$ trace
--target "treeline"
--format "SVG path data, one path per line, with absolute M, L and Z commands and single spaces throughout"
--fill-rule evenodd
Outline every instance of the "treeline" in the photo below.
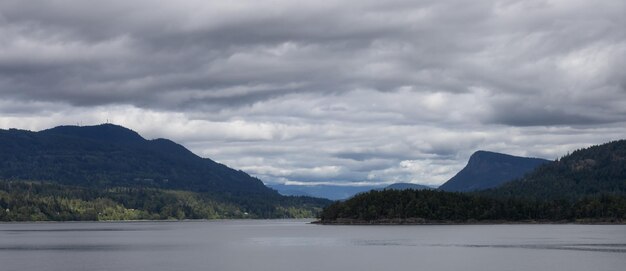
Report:
M 204 193 L 146 188 L 115 187 L 106 189 L 99 189 L 71 186 L 40 182 L 10 181 L 0 181 L 0 221 L 92 221 L 115 220 L 196 219 L 241 218 L 292 218 L 315 217 L 329 201 L 302 197 L 284 197 L 277 199 L 265 199 L 260 196 L 250 196 L 244 199 L 235 195 L 222 195 L 218 196 Z
M 63 126 L 38 132 L 15 130 L 0 130 L 0 180 L 42 180 L 61 184 L 93 188 L 102 188 L 119 186 L 128 187 L 145 187 L 202 192 L 251 194 L 278 195 L 278 193 L 268 188 L 258 179 L 250 176 L 243 171 L 235 170 L 211 160 L 199 157 L 180 145 L 165 139 L 146 140 L 135 132 L 126 128 L 109 124 L 95 126 L 79 127 Z
M 529 222 L 621 222 L 626 221 L 626 197 L 622 195 L 614 195 L 608 194 L 585 197 L 575 201 L 559 200 L 530 200 L 514 198 L 493 198 L 477 194 L 468 194 L 427 190 L 387 190 L 383 191 L 372 191 L 358 195 L 344 202 L 337 202 L 324 209 L 319 218 L 321 223 L 364 224 L 375 223 L 392 223 L 396 224 L 407 223 L 430 223 Z
M 554 162 L 539 167 L 533 172 L 518 180 L 507 183 L 500 187 L 479 192 L 485 195 L 499 198 L 513 197 L 540 200 L 560 199 L 575 200 L 589 196 L 599 196 L 606 193 L 626 195 L 626 140 L 621 140 L 576 151 Z
M 558 160 L 541 166 L 521 179 L 510 182 L 496 188 L 467 194 L 438 191 L 390 190 L 364 193 L 344 202 L 337 202 L 324 209 L 320 216 L 322 223 L 459 223 L 486 222 L 626 222 L 626 140 L 619 140 L 600 145 L 578 150 Z

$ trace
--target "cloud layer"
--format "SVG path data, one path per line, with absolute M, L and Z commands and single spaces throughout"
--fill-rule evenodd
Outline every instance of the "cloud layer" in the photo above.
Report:
M 80 1 L 23 1 L 9 0 L 0 2 L 0 126 L 39 130 L 59 124 L 90 124 L 109 121 L 125 125 L 151 137 L 166 137 L 179 141 L 197 153 L 247 171 L 269 182 L 384 182 L 407 181 L 429 184 L 440 184 L 461 168 L 473 150 L 482 149 L 553 159 L 579 147 L 626 137 L 626 4 L 620 0 L 580 1 L 453 1 L 318 1 L 307 3 L 288 1 L 107 1 L 100 3 Z

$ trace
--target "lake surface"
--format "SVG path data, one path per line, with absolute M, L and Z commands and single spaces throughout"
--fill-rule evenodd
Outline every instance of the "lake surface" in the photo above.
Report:
M 62 271 L 85 270 L 210 270 L 214 271 L 279 270 L 461 270 L 467 271 L 506 270 L 626 270 L 626 225 L 454 225 L 432 226 L 325 226 L 308 224 L 306 220 L 229 220 L 224 221 L 156 222 L 89 223 L 18 223 L 0 224 L 0 271 L 57 270 Z

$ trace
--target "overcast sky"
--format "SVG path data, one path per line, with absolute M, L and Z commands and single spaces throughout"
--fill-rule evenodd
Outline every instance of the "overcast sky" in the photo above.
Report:
M 149 139 L 163 137 L 179 142 L 197 154 L 243 170 L 269 183 L 319 183 L 350 184 L 405 182 L 439 185 L 462 168 L 473 151 L 481 149 L 520 155 L 554 159 L 576 149 L 626 137 L 626 5 L 624 0 L 534 0 L 322 1 L 223 1 L 187 0 L 163 1 L 1 0 L 0 5 L 0 128 L 39 130 L 63 124 L 92 125 L 108 121 L 131 128 Z

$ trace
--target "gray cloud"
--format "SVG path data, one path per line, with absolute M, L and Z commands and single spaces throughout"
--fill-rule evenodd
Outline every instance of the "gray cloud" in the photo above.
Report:
M 458 1 L 345 1 L 341 2 L 245 1 L 228 2 L 186 1 L 108 1 L 96 3 L 81 1 L 7 1 L 0 2 L 0 127 L 43 129 L 55 124 L 96 123 L 108 120 L 131 127 L 151 137 L 168 137 L 181 142 L 198 153 L 249 171 L 269 182 L 375 182 L 410 181 L 437 184 L 454 174 L 474 150 L 485 149 L 554 159 L 573 148 L 624 137 L 626 118 L 626 57 L 625 4 L 619 0 L 585 1 L 504 0 Z

